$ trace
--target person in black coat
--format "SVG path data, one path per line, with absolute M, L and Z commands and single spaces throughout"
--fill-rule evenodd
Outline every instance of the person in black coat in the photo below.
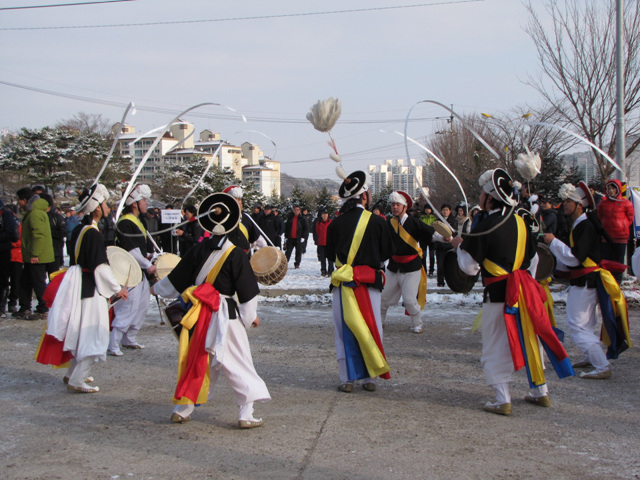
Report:
M 0 198 L 0 317 L 6 317 L 6 308 L 9 291 L 9 285 L 10 275 L 12 271 L 11 264 L 11 256 L 12 244 L 19 239 L 19 225 L 12 211 L 4 205 Z
M 274 246 L 280 247 L 280 219 L 273 214 L 272 206 L 267 204 L 264 208 L 263 214 L 257 221 L 259 227 L 267 236 Z
M 278 241 L 276 245 L 277 247 L 282 249 L 282 238 L 281 238 L 285 231 L 285 225 L 281 215 L 280 214 L 279 209 L 275 208 L 273 210 L 273 214 L 276 218 L 276 222 L 278 226 L 278 238 L 277 236 Z
M 550 197 L 540 196 L 540 208 L 537 216 L 539 221 L 541 225 L 542 233 L 551 233 L 555 235 L 557 231 L 557 217 L 552 204 Z
M 285 224 L 285 237 L 287 241 L 286 256 L 289 261 L 294 248 L 296 250 L 294 262 L 294 267 L 299 268 L 304 248 L 305 243 L 309 233 L 308 225 L 305 219 L 301 214 L 301 209 L 299 205 L 295 205 L 293 208 L 293 212 Z
M 189 205 L 184 208 L 187 223 L 176 229 L 176 236 L 177 236 L 180 248 L 180 256 L 183 257 L 187 251 L 199 242 L 204 234 L 204 231 L 197 221 L 197 210 L 195 206 Z
M 447 251 L 452 248 L 450 243 L 444 241 L 439 235 L 435 235 L 436 240 L 433 243 L 435 248 L 437 268 L 437 287 L 445 287 L 444 268 L 444 257 Z M 446 203 L 441 206 L 441 216 L 446 219 L 453 232 L 456 232 L 458 228 L 457 222 L 452 212 L 451 205 Z

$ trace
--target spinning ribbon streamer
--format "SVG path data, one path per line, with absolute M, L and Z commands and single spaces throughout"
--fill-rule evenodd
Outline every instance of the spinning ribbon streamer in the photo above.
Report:
M 222 106 L 234 112 L 237 111 L 229 107 L 220 103 L 206 102 L 191 107 L 179 113 L 173 120 L 163 127 L 160 128 L 160 131 L 156 138 L 145 154 L 130 180 L 128 185 L 117 208 L 115 219 L 117 221 L 120 216 L 125 205 L 125 201 L 135 186 L 135 180 L 165 133 L 169 130 L 172 125 L 179 121 L 180 117 L 191 111 L 204 106 Z M 246 123 L 246 117 L 241 115 L 244 122 Z
M 565 128 L 556 125 L 543 122 L 526 122 L 532 125 L 536 125 L 545 126 L 550 128 L 559 130 L 570 135 L 579 140 L 587 144 L 592 148 L 599 152 L 614 168 L 621 172 L 624 178 L 626 179 L 626 175 L 622 169 L 618 166 L 616 162 L 612 159 L 602 150 L 594 144 L 587 139 Z
M 130 110 L 133 109 L 132 115 L 133 113 L 135 116 L 135 106 L 133 102 L 130 102 L 127 107 L 118 126 L 118 129 L 113 141 L 109 152 L 103 164 L 101 169 L 94 180 L 93 185 L 97 184 L 101 176 L 105 170 L 111 158 L 119 140 L 122 134 L 122 127 L 125 123 L 126 118 Z

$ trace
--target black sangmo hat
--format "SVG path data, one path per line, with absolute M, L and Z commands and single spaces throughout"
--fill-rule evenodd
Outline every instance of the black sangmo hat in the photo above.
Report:
M 522 207 L 515 209 L 516 215 L 522 217 L 526 224 L 529 228 L 531 232 L 536 235 L 540 233 L 540 224 L 537 218 L 528 210 Z
M 343 199 L 347 199 L 355 196 L 361 194 L 365 190 L 366 186 L 366 180 L 367 178 L 365 172 L 361 171 L 355 171 L 347 176 L 342 183 L 339 188 L 339 196 Z
M 513 186 L 513 181 L 509 174 L 504 169 L 498 168 L 494 170 L 492 178 L 495 192 L 501 201 L 507 205 L 515 205 L 517 201 L 515 192 Z
M 198 220 L 203 229 L 215 235 L 222 235 L 227 233 L 234 229 L 239 223 L 241 214 L 239 205 L 235 198 L 228 194 L 224 193 L 214 193 L 202 201 L 198 209 Z

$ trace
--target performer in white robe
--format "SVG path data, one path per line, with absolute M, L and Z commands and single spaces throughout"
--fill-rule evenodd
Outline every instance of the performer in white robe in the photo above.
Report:
M 137 185 L 125 201 L 126 207 L 117 224 L 117 245 L 126 250 L 135 258 L 143 271 L 143 281 L 130 291 L 129 302 L 117 302 L 114 306 L 115 317 L 112 323 L 112 328 L 108 350 L 108 355 L 123 356 L 120 347 L 134 349 L 141 349 L 145 347 L 137 341 L 137 335 L 143 324 L 149 304 L 150 298 L 149 283 L 144 272 L 152 276 L 157 268 L 150 262 L 151 252 L 153 247 L 146 231 L 144 217 L 146 213 L 151 192 L 147 185 Z
M 63 351 L 72 353 L 73 357 L 64 380 L 69 390 L 81 393 L 94 393 L 99 391 L 99 387 L 87 385 L 94 380 L 90 375 L 93 363 L 105 361 L 109 336 L 108 299 L 115 296 L 125 300 L 128 295 L 127 290 L 120 286 L 114 276 L 108 263 L 106 252 L 106 245 L 98 229 L 98 220 L 110 213 L 107 201 L 109 194 L 104 186 L 97 184 L 80 196 L 81 203 L 76 210 L 85 214 L 87 222 L 76 227 L 71 235 L 71 244 L 75 245 L 71 260 L 71 268 L 65 273 L 48 316 L 47 334 L 62 342 Z
M 239 409 L 238 424 L 240 428 L 253 428 L 262 426 L 264 421 L 253 417 L 253 402 L 265 402 L 271 398 L 265 383 L 255 371 L 246 330 L 259 324 L 256 312 L 259 289 L 247 256 L 243 250 L 234 246 L 226 235 L 216 235 L 215 231 L 213 236 L 190 249 L 170 274 L 152 286 L 152 294 L 169 298 L 188 297 L 194 304 L 182 320 L 183 330 L 180 334 L 179 382 L 174 395 L 175 408 L 170 420 L 175 423 L 188 422 L 196 404 L 206 403 L 210 386 L 214 387 L 222 371 L 234 392 Z M 220 306 L 207 317 L 198 315 L 196 303 L 207 303 L 213 296 Z M 199 355 L 199 376 L 182 367 L 193 355 Z M 217 194 L 230 203 L 235 201 L 225 194 Z M 187 319 L 195 310 L 197 315 L 191 324 Z M 236 218 L 234 225 L 238 223 L 239 209 L 234 206 Z M 214 230 L 203 222 L 203 227 L 209 231 Z M 195 353 L 196 345 L 203 349 Z M 199 292 L 204 292 L 208 298 L 204 298 Z

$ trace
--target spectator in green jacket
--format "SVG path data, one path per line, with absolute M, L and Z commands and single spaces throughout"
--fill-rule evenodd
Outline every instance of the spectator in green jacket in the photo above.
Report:
M 54 262 L 54 254 L 51 230 L 47 213 L 48 202 L 37 195 L 27 186 L 17 191 L 18 204 L 23 211 L 22 236 L 22 252 L 24 267 L 21 279 L 19 299 L 20 308 L 18 312 L 13 313 L 14 317 L 29 320 L 45 319 L 48 309 L 42 297 L 46 286 L 46 268 L 48 263 Z M 34 315 L 31 311 L 32 295 L 35 291 L 38 302 Z

